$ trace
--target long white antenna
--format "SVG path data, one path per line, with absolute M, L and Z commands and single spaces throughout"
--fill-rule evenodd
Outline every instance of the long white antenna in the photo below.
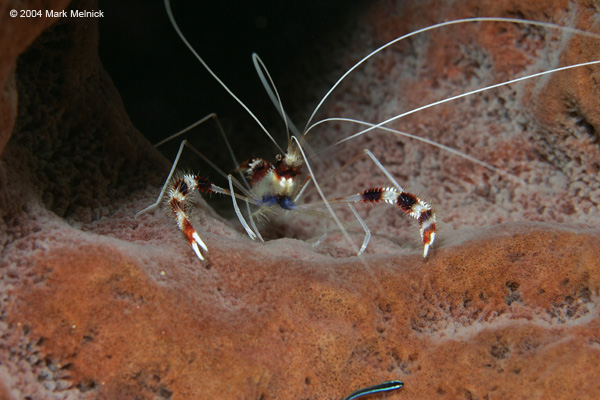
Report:
M 379 129 L 404 137 L 416 140 L 441 149 L 449 153 L 465 159 L 499 174 L 508 176 L 522 184 L 526 183 L 525 181 L 515 176 L 508 172 L 498 168 L 490 164 L 480 160 L 454 148 L 442 144 L 426 138 L 390 128 L 358 120 L 346 118 L 329 118 L 318 122 L 331 122 L 335 121 L 352 123 L 371 127 L 368 129 Z M 346 141 L 343 139 L 321 151 L 324 152 Z M 367 129 L 360 132 L 361 134 L 365 133 L 369 130 Z M 387 177 L 393 182 L 395 181 L 389 176 Z
M 451 25 L 472 22 L 508 22 L 518 24 L 531 25 L 575 33 L 593 38 L 600 39 L 600 35 L 585 31 L 560 25 L 549 23 L 526 20 L 510 18 L 508 18 L 474 17 L 474 18 L 458 19 L 437 24 L 424 28 L 418 30 L 399 37 L 393 40 L 373 51 L 363 58 L 342 75 L 334 85 L 328 91 L 318 104 L 305 125 L 304 131 L 305 135 L 313 126 L 309 127 L 317 112 L 328 97 L 339 84 L 353 71 L 359 66 L 370 58 L 384 49 L 398 42 L 421 33 Z
M 521 81 L 560 71 L 586 66 L 600 64 L 600 60 L 596 60 L 557 68 L 514 79 L 482 88 L 474 90 L 454 96 L 416 108 L 388 119 L 376 124 L 368 124 L 370 127 L 336 142 L 333 146 L 337 145 L 355 138 L 372 130 L 377 129 L 391 122 L 417 112 L 451 101 L 474 94 Z M 319 124 L 329 121 L 342 120 L 339 118 L 330 118 L 318 122 L 309 127 L 306 131 L 305 134 Z
M 175 30 L 183 42 L 214 79 L 226 90 L 228 94 L 234 98 L 248 113 L 257 123 L 260 127 L 283 155 L 285 153 L 272 136 L 255 115 L 227 86 L 212 70 L 200 56 L 191 45 L 181 31 L 173 15 L 170 5 L 170 0 L 164 0 L 164 2 L 167 14 Z
M 290 128 L 295 136 L 300 134 L 300 133 L 285 111 L 282 101 L 272 78 L 265 65 L 257 53 L 253 53 L 252 58 L 256 71 L 263 86 L 269 97 L 282 117 L 284 121 L 288 143 L 290 142 Z

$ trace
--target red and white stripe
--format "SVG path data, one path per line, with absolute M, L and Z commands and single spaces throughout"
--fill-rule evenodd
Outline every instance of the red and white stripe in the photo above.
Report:
M 340 200 L 351 202 L 369 202 L 373 203 L 382 201 L 389 204 L 396 205 L 406 214 L 417 220 L 419 223 L 421 236 L 424 246 L 423 257 L 427 256 L 429 248 L 434 242 L 436 231 L 436 215 L 431 205 L 412 194 L 404 191 L 401 191 L 391 187 L 378 187 L 368 189 L 360 193 L 342 199 Z
M 195 190 L 212 193 L 213 191 L 213 186 L 211 182 L 202 177 L 189 174 L 184 174 L 183 176 L 174 178 L 169 193 L 169 198 L 168 203 L 176 219 L 177 224 L 179 228 L 186 236 L 192 248 L 200 260 L 204 260 L 200 247 L 205 251 L 209 250 L 198 234 L 190 222 L 187 211 L 186 201 L 189 195 Z

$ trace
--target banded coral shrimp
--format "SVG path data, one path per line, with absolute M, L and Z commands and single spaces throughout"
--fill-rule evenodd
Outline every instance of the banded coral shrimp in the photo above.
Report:
M 194 191 L 223 194 L 231 197 L 236 215 L 251 239 L 262 238 L 255 222 L 256 217 L 278 207 L 285 210 L 311 211 L 315 204 L 299 205 L 297 202 L 308 183 L 312 182 L 323 200 L 322 204 L 351 244 L 351 239 L 334 212 L 321 190 L 312 171 L 303 148 L 306 144 L 306 135 L 295 133 L 290 136 L 288 126 L 289 122 L 278 95 L 275 101 L 276 89 L 272 90 L 273 83 L 269 75 L 267 83 L 263 73 L 266 69 L 258 57 L 254 58 L 259 73 L 273 101 L 278 104 L 288 132 L 288 144 L 286 150 L 279 146 L 275 140 L 258 119 L 248 108 L 219 78 L 196 52 L 180 30 L 174 18 L 168 0 L 165 5 L 171 21 L 181 39 L 207 70 L 240 105 L 251 115 L 280 152 L 273 164 L 261 158 L 252 158 L 239 165 L 227 143 L 232 158 L 241 171 L 239 180 L 228 174 L 228 188 L 217 186 L 208 179 L 200 175 L 186 174 L 171 179 L 187 142 L 182 142 L 168 178 L 156 202 L 140 212 L 136 216 L 156 207 L 161 203 L 163 195 L 167 196 L 169 205 L 176 218 L 179 227 L 185 234 L 199 259 L 204 260 L 203 252 L 209 251 L 192 225 L 189 216 L 188 195 Z M 396 182 L 395 187 L 367 189 L 361 194 L 349 196 L 335 200 L 348 204 L 365 230 L 366 234 L 359 255 L 366 248 L 371 234 L 350 203 L 365 201 L 377 201 L 381 199 L 398 206 L 407 214 L 418 220 L 424 245 L 423 256 L 427 255 L 428 249 L 435 237 L 435 215 L 429 204 L 404 191 Z M 237 199 L 245 201 L 248 209 L 248 214 L 245 219 L 237 205 Z M 303 166 L 307 169 L 310 177 L 301 184 L 299 180 Z M 225 178 L 225 173 L 218 170 L 205 156 L 195 151 Z M 378 167 L 385 172 L 384 168 L 371 153 L 368 153 Z M 258 207 L 258 211 L 250 212 L 250 204 Z M 246 222 L 246 218 L 250 220 L 250 225 Z
M 369 201 L 374 200 L 379 200 L 383 198 L 392 202 L 397 202 L 404 190 L 399 188 L 399 184 L 398 186 L 395 182 L 394 184 L 398 189 L 397 191 L 387 190 L 378 189 L 377 187 L 370 188 L 365 191 L 360 193 L 354 197 L 350 196 L 343 196 L 339 199 L 344 199 L 339 202 Z M 432 218 L 433 224 L 432 223 L 433 229 L 430 231 L 428 231 L 428 226 L 426 225 L 421 229 L 421 233 L 423 238 L 424 245 L 424 255 L 426 255 L 430 244 L 433 240 L 433 234 L 435 234 L 435 218 Z M 414 212 L 414 217 L 417 219 L 423 220 L 426 222 L 428 220 L 423 218 L 424 213 L 428 215 L 433 215 L 429 207 L 426 202 L 422 202 L 419 206 L 419 210 Z M 344 227 L 340 224 L 332 210 L 329 210 L 332 217 L 336 222 L 340 229 L 340 230 L 344 231 Z M 188 236 L 191 242 L 196 241 L 197 244 L 201 244 L 203 247 L 203 243 L 197 239 L 192 240 L 192 231 L 188 231 Z M 254 235 L 248 224 L 245 224 L 245 228 L 251 237 Z M 540 27 L 540 24 L 532 23 L 526 23 L 522 25 L 534 26 L 538 28 Z M 366 238 L 360 252 L 365 248 L 368 241 Z M 563 29 L 562 32 L 568 32 L 572 34 L 574 32 L 573 30 Z M 190 181 L 185 184 L 186 188 L 190 185 L 192 177 L 189 177 Z M 394 182 L 393 178 L 388 174 L 390 181 Z M 373 168 L 371 164 L 371 168 L 367 167 L 365 168 L 373 170 L 378 168 Z M 321 193 L 321 198 L 325 201 L 325 196 Z M 389 199 L 385 197 L 386 192 L 390 196 Z M 181 220 L 186 220 L 188 217 L 181 217 Z M 220 191 L 223 193 L 228 194 L 226 187 L 224 192 Z M 427 235 L 431 235 L 430 239 L 425 238 Z M 515 23 L 514 19 L 513 21 L 503 21 L 506 22 Z M 314 177 L 311 170 L 310 174 L 313 179 Z M 240 221 L 244 224 L 243 218 L 240 218 Z M 496 20 L 495 23 L 500 24 L 500 21 Z M 298 142 L 298 146 L 301 150 L 300 142 Z M 260 202 L 255 202 L 256 205 L 260 205 Z M 385 118 L 378 118 L 374 120 L 380 120 Z M 350 240 L 347 234 L 346 235 L 346 239 Z M 415 200 L 410 203 L 414 205 Z M 548 26 L 547 26 L 542 29 L 548 29 Z M 382 166 L 380 169 L 385 172 Z M 326 207 L 330 206 L 325 202 Z M 336 198 L 335 197 L 328 197 L 331 199 Z M 488 168 L 493 169 L 487 164 Z M 196 248 L 197 255 L 199 250 Z M 461 98 L 462 95 L 456 96 Z M 347 138 L 342 140 L 343 141 L 349 139 Z M 451 96 L 448 100 L 452 100 Z M 361 225 L 366 226 L 362 223 L 361 221 Z M 487 22 L 493 22 L 491 21 L 484 21 Z M 459 208 L 465 208 L 464 207 L 457 207 Z M 446 100 L 442 100 L 443 103 Z M 359 195 L 361 197 L 355 197 Z M 195 235 L 194 238 L 198 238 Z M 482 20 L 478 22 L 483 22 Z M 351 138 L 355 136 L 348 137 Z M 283 153 L 285 151 L 280 151 Z M 394 119 L 387 121 L 391 121 L 390 122 Z M 298 158 L 298 155 L 295 156 Z M 482 60 L 476 61 L 478 62 Z M 346 155 L 349 153 L 345 153 Z M 233 186 L 229 185 L 233 188 Z M 180 207 L 179 205 L 176 207 Z M 276 101 L 273 102 L 277 103 Z

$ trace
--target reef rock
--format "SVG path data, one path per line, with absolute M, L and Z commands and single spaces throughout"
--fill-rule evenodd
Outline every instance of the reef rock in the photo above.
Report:
M 321 234 L 300 219 L 287 225 L 307 225 L 287 234 L 304 237 L 252 242 L 238 227 L 198 200 L 192 220 L 210 249 L 205 262 L 199 261 L 167 212 L 159 208 L 135 219 L 135 213 L 155 201 L 170 165 L 131 124 L 119 95 L 97 56 L 97 20 L 67 18 L 56 21 L 20 56 L 16 70 L 3 58 L 1 82 L 17 81 L 18 96 L 5 91 L 6 110 L 19 109 L 16 120 L 7 112 L 2 134 L 14 127 L 0 164 L 0 332 L 0 397 L 10 399 L 309 399 L 341 398 L 358 388 L 395 378 L 406 386 L 381 398 L 513 398 L 594 399 L 600 395 L 594 368 L 600 363 L 598 166 L 600 158 L 594 66 L 569 71 L 494 92 L 485 92 L 414 115 L 389 126 L 426 136 L 500 168 L 509 174 L 496 173 L 435 148 L 382 132 L 364 135 L 313 163 L 323 171 L 334 171 L 362 149 L 369 147 L 403 186 L 435 201 L 441 223 L 430 257 L 423 259 L 416 224 L 389 206 L 356 207 L 373 230 L 373 240 L 363 257 L 356 257 L 343 235 L 334 230 L 318 248 L 309 243 Z M 364 66 L 366 71 L 336 92 L 325 113 L 377 122 L 423 104 L 525 74 L 595 58 L 596 39 L 534 27 L 481 22 L 443 29 L 386 51 Z M 389 1 L 373 4 L 359 17 L 364 30 L 355 33 L 347 52 L 348 66 L 361 54 L 402 34 L 444 20 L 473 16 L 515 16 L 564 24 L 593 31 L 595 15 L 585 2 L 557 1 L 519 2 L 468 2 L 459 7 L 433 1 L 420 5 Z M 331 197 L 360 191 L 371 185 L 389 185 L 367 159 L 360 159 L 322 186 Z M 3 23 L 0 49 L 14 59 L 50 21 L 41 19 L 22 32 Z M 316 148 L 349 134 L 341 123 L 332 126 L 330 135 L 314 135 Z M 353 241 L 362 241 L 361 228 L 341 210 Z M 70 7 L 93 10 L 95 3 L 81 1 Z M 21 46 L 11 51 L 8 40 Z

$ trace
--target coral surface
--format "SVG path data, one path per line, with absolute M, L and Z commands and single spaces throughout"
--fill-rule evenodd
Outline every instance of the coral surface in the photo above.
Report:
M 216 213 L 199 198 L 192 220 L 210 249 L 206 263 L 198 260 L 166 211 L 158 208 L 134 219 L 135 214 L 155 200 L 171 164 L 132 125 L 117 91 L 98 56 L 98 21 L 92 18 L 10 19 L 9 9 L 50 9 L 44 1 L 1 2 L 0 79 L 3 83 L 0 136 L 5 144 L 0 166 L 0 399 L 338 399 L 361 387 L 393 379 L 403 380 L 405 388 L 378 398 L 463 399 L 594 399 L 600 397 L 600 383 L 595 377 L 600 360 L 600 215 L 600 153 L 597 67 L 587 66 L 474 95 L 421 112 L 387 125 L 456 148 L 506 172 L 497 173 L 429 145 L 384 132 L 371 132 L 310 159 L 327 195 L 333 197 L 355 193 L 374 185 L 390 185 L 368 159 L 361 158 L 328 181 L 326 176 L 369 147 L 401 184 L 436 204 L 441 228 L 429 258 L 423 259 L 416 223 L 388 205 L 356 207 L 374 233 L 365 255 L 356 257 L 343 235 L 333 228 L 320 247 L 310 245 L 321 233 L 321 221 L 313 216 L 284 216 L 276 220 L 269 234 L 289 236 L 261 243 L 251 241 L 237 225 Z M 421 105 L 523 75 L 598 58 L 598 38 L 534 26 L 492 22 L 455 25 L 418 36 L 383 51 L 356 71 L 326 102 L 322 113 L 378 122 Z M 476 16 L 515 17 L 557 23 L 595 32 L 599 13 L 586 1 L 546 0 L 533 3 L 520 1 L 402 2 L 389 0 L 374 3 L 361 10 L 343 42 L 334 34 L 291 72 L 282 87 L 309 97 L 323 91 L 323 78 L 297 81 L 320 59 L 340 57 L 327 76 L 337 76 L 367 52 L 402 34 L 445 20 Z M 310 147 L 317 152 L 357 129 L 341 122 L 313 132 Z M 356 244 L 362 240 L 361 228 L 343 206 L 337 210 Z M 76 1 L 69 8 L 84 10 L 99 9 L 94 2 Z

